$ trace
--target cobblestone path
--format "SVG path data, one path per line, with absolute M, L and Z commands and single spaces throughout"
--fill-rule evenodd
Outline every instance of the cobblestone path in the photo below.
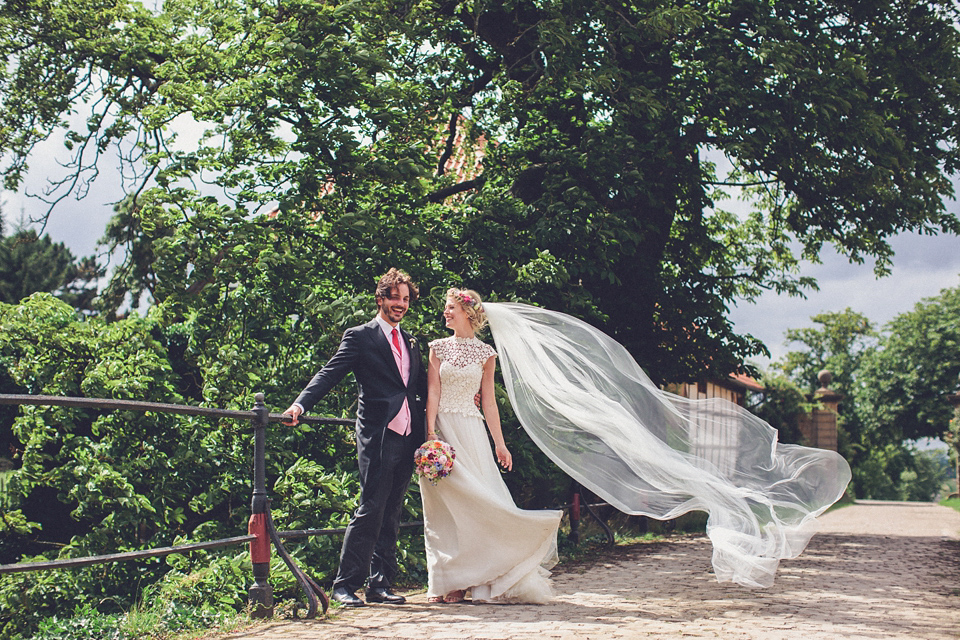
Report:
M 557 599 L 550 605 L 429 605 L 422 594 L 413 594 L 403 606 L 374 605 L 354 610 L 339 610 L 323 621 L 279 620 L 225 637 L 235 640 L 320 640 L 404 638 L 425 640 L 512 639 L 705 638 L 772 640 L 960 639 L 960 513 L 935 504 L 862 501 L 822 516 L 821 529 L 800 558 L 782 561 L 774 587 L 754 590 L 716 582 L 710 571 L 711 544 L 705 537 L 679 537 L 663 542 L 622 547 L 590 563 L 566 567 L 554 574 Z

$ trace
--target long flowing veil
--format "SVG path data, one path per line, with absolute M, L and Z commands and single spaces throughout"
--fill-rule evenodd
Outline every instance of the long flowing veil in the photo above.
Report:
M 738 405 L 723 399 L 690 400 L 658 389 L 622 345 L 593 327 L 568 315 L 522 304 L 485 302 L 484 306 L 497 349 L 506 389 L 519 420 L 534 442 L 566 473 L 624 513 L 668 519 L 693 510 L 708 512 L 707 534 L 712 541 L 715 578 L 755 587 L 771 586 L 780 559 L 798 556 L 816 530 L 816 517 L 841 497 L 852 476 L 848 463 L 836 452 L 778 443 L 776 430 Z

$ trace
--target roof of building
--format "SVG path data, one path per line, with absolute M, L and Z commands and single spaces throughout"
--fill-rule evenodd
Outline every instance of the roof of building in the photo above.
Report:
M 759 382 L 746 374 L 729 374 L 728 381 L 732 384 L 750 391 L 762 391 L 766 388 Z

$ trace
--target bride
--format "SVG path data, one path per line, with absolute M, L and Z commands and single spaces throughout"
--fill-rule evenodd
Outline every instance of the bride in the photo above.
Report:
M 571 316 L 522 304 L 481 302 L 474 292 L 451 289 L 444 315 L 455 336 L 431 343 L 427 430 L 457 447 L 457 467 L 437 488 L 422 483 L 431 597 L 455 601 L 472 587 L 474 599 L 511 598 L 519 587 L 542 580 L 540 566 L 554 549 L 559 512 L 526 512 L 517 510 L 499 477 L 472 397 L 480 381 L 482 403 L 500 463 L 509 468 L 512 462 L 504 444 L 492 392 L 495 355 L 499 357 L 505 387 L 519 421 L 536 445 L 570 476 L 622 512 L 666 520 L 697 509 L 708 513 L 706 532 L 713 545 L 713 568 L 717 580 L 752 587 L 771 587 L 780 559 L 799 556 L 816 530 L 816 518 L 843 495 L 852 476 L 848 463 L 836 452 L 779 443 L 776 429 L 736 404 L 719 398 L 691 400 L 658 389 L 623 346 L 597 329 Z M 473 337 L 486 315 L 497 351 Z
M 428 571 L 428 601 L 451 603 L 463 601 L 469 591 L 474 602 L 545 602 L 553 597 L 548 572 L 557 560 L 557 533 L 562 511 L 527 511 L 518 509 L 501 477 L 497 462 L 506 470 L 512 469 L 512 457 L 504 441 L 494 392 L 495 350 L 474 336 L 487 322 L 479 296 L 471 290 L 449 289 L 443 316 L 453 336 L 429 342 L 428 394 L 426 414 L 428 439 L 440 438 L 454 447 L 457 459 L 452 473 L 435 485 L 420 479 Z M 495 448 L 495 463 L 484 426 L 484 419 Z M 479 389 L 482 417 L 474 401 Z

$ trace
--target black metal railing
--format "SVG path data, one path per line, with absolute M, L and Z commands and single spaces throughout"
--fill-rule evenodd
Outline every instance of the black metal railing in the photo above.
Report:
M 147 411 L 214 418 L 226 418 L 250 421 L 253 427 L 254 441 L 254 475 L 248 535 L 146 550 L 40 562 L 0 565 L 0 574 L 8 573 L 59 569 L 185 553 L 205 549 L 249 543 L 253 570 L 254 583 L 248 592 L 252 617 L 271 617 L 273 613 L 272 587 L 268 583 L 271 552 L 271 545 L 290 570 L 307 599 L 307 618 L 315 618 L 319 609 L 326 613 L 328 600 L 321 588 L 304 572 L 300 569 L 285 548 L 270 516 L 269 503 L 265 483 L 265 435 L 268 422 L 282 422 L 282 414 L 269 412 L 264 404 L 264 394 L 257 393 L 252 411 L 228 410 L 151 402 L 73 397 L 7 394 L 0 394 L 0 404 L 73 407 L 90 409 Z M 309 423 L 353 425 L 353 420 L 304 416 L 299 421 Z
M 272 520 L 265 480 L 265 451 L 266 429 L 269 422 L 282 422 L 283 414 L 269 412 L 264 403 L 264 394 L 257 393 L 252 411 L 217 409 L 171 404 L 110 399 L 31 395 L 0 394 L 0 404 L 14 405 L 59 406 L 108 410 L 131 410 L 251 421 L 254 437 L 254 473 L 248 535 L 138 551 L 38 562 L 0 565 L 0 574 L 60 569 L 186 553 L 199 550 L 249 543 L 254 582 L 248 591 L 251 617 L 267 618 L 273 615 L 272 587 L 268 583 L 272 548 L 280 556 L 295 578 L 307 601 L 307 618 L 315 618 L 319 609 L 326 613 L 329 602 L 321 587 L 297 565 L 283 544 L 283 539 L 342 534 L 344 529 L 312 529 L 278 532 Z M 580 508 L 585 509 L 603 529 L 609 546 L 615 542 L 612 531 L 593 509 L 606 503 L 588 504 L 583 500 L 581 487 L 575 482 L 572 487 L 572 502 L 557 508 L 570 510 L 570 540 L 579 543 Z M 300 416 L 299 421 L 307 423 L 353 425 L 353 420 L 308 416 Z M 423 522 L 407 522 L 401 527 L 421 527 Z

